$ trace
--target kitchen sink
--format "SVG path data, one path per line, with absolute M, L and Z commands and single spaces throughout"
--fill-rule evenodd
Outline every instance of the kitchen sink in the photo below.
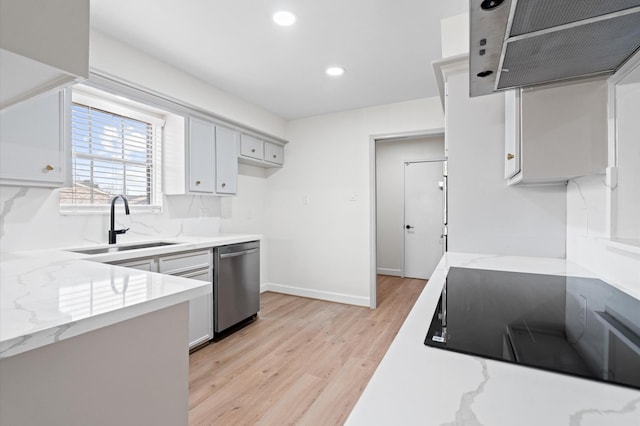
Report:
M 136 244 L 115 246 L 102 247 L 96 248 L 81 249 L 67 250 L 73 252 L 87 254 L 98 254 L 115 253 L 125 251 L 140 249 L 159 247 L 170 245 L 179 244 L 176 242 L 164 242 L 153 242 Z

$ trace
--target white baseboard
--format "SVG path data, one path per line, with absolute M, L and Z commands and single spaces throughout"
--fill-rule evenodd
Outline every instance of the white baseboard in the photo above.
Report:
M 377 268 L 376 272 L 377 274 L 395 276 L 402 277 L 402 271 L 399 269 L 379 268 Z
M 352 296 L 352 295 L 330 292 L 284 285 L 272 283 L 265 283 L 261 285 L 261 292 L 270 291 L 278 293 L 316 299 L 353 305 L 369 307 L 370 305 L 370 301 L 368 297 Z

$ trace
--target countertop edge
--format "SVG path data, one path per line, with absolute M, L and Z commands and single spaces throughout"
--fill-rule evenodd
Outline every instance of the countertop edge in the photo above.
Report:
M 75 320 L 71 319 L 59 321 L 53 320 L 39 328 L 35 326 L 33 331 L 4 332 L 0 344 L 0 359 L 17 355 L 21 353 L 89 332 L 156 311 L 211 293 L 212 289 L 210 283 L 157 273 L 136 270 L 137 276 L 145 276 L 147 280 L 155 284 L 164 284 L 172 286 L 168 293 L 134 304 L 95 314 Z M 160 241 L 174 241 L 178 244 L 173 245 L 97 255 L 74 253 L 67 250 L 84 248 L 80 246 L 71 248 L 49 249 L 29 251 L 4 252 L 0 264 L 39 262 L 38 268 L 56 267 L 62 270 L 69 268 L 76 268 L 100 275 L 116 277 L 127 275 L 127 268 L 109 263 L 183 252 L 263 239 L 261 234 L 221 234 L 210 237 L 156 238 L 152 240 L 139 240 L 134 242 Z M 46 288 L 46 283 L 40 282 L 26 289 L 15 270 L 7 272 L 2 267 L 2 291 L 10 295 L 15 289 L 20 299 L 31 296 L 36 300 L 35 305 L 41 302 L 48 306 L 49 301 L 44 297 L 51 297 L 52 288 Z M 21 312 L 29 312 L 28 318 L 22 320 L 30 323 L 39 320 L 38 314 L 24 308 Z M 2 321 L 12 321 L 11 314 L 5 310 L 12 303 L 3 303 Z M 96 278 L 87 276 L 88 281 Z M 26 330 L 29 326 L 18 327 Z M 20 270 L 22 265 L 14 269 Z M 37 295 L 42 290 L 42 296 Z

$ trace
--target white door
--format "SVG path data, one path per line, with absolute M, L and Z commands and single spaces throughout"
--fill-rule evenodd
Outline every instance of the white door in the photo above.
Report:
M 441 237 L 444 220 L 443 215 L 443 190 L 439 187 L 443 179 L 443 161 L 433 161 L 431 162 L 413 162 L 405 163 L 405 177 L 404 200 L 405 211 L 404 234 L 404 277 L 428 279 L 432 273 L 444 252 L 443 241 Z

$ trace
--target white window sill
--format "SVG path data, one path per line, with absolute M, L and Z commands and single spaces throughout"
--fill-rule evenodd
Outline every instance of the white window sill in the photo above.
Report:
M 110 206 L 98 205 L 100 206 L 60 206 L 59 214 L 63 216 L 84 215 L 110 215 Z M 162 214 L 162 206 L 134 206 L 130 205 L 130 212 L 132 215 L 143 214 Z M 124 214 L 124 208 L 122 203 L 117 203 L 115 207 L 115 211 L 117 215 Z

